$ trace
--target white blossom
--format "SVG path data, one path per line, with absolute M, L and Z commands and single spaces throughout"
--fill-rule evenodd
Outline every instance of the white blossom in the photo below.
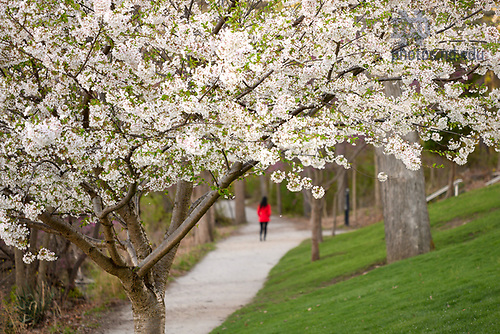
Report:
M 38 260 L 49 261 L 56 261 L 58 257 L 55 254 L 55 253 L 45 248 L 41 248 L 38 253 L 37 258 Z
M 318 199 L 323 197 L 325 193 L 324 188 L 320 186 L 314 186 L 312 189 L 312 194 L 315 199 Z
M 377 176 L 377 177 L 380 182 L 384 182 L 387 181 L 388 177 L 388 175 L 384 172 L 379 172 Z
M 285 179 L 286 175 L 283 171 L 279 170 L 275 170 L 271 175 L 271 180 L 276 183 L 281 183 Z
M 27 252 L 27 253 L 23 255 L 23 262 L 27 264 L 30 264 L 38 257 L 36 256 L 30 252 Z

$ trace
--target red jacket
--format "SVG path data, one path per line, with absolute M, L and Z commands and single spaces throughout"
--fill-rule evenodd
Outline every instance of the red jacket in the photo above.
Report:
M 259 218 L 259 222 L 269 222 L 271 214 L 271 207 L 269 204 L 266 206 L 261 208 L 259 204 L 259 206 L 257 210 L 257 213 Z

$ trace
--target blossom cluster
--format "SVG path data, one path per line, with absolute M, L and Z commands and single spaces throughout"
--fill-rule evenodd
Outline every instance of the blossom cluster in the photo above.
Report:
M 266 9 L 249 7 L 247 2 L 231 2 L 230 6 L 211 0 L 204 6 L 184 1 L 104 0 L 66 1 L 0 0 L 0 186 L 6 199 L 0 199 L 0 237 L 10 244 L 22 244 L 28 230 L 18 218 L 36 219 L 46 208 L 57 208 L 57 213 L 97 217 L 95 208 L 83 185 L 90 185 L 106 206 L 112 206 L 125 196 L 132 183 L 142 192 L 165 190 L 180 180 L 193 181 L 204 170 L 210 170 L 216 179 L 222 177 L 232 162 L 250 162 L 262 170 L 281 160 L 319 169 L 333 162 L 349 169 L 350 162 L 334 149 L 339 144 L 359 137 L 369 144 L 383 147 L 386 154 L 392 154 L 412 170 L 420 169 L 422 145 L 404 140 L 409 132 L 416 132 L 422 140 L 443 140 L 442 133 L 467 128 L 468 136 L 442 143 L 450 150 L 458 153 L 447 158 L 463 164 L 479 140 L 500 150 L 500 90 L 473 86 L 472 75 L 490 73 L 500 76 L 500 31 L 489 22 L 479 23 L 487 11 L 500 9 L 496 1 L 440 2 L 424 0 L 384 1 L 329 0 L 321 2 L 313 0 L 272 2 Z M 413 61 L 392 58 L 392 53 L 398 46 L 392 36 L 395 28 L 389 17 L 401 11 L 422 13 L 429 22 L 430 31 L 419 47 L 423 49 L 461 52 L 478 49 L 478 40 L 485 46 L 482 59 L 424 59 Z M 298 172 L 275 171 L 271 178 L 277 182 L 286 181 L 290 191 L 309 190 L 316 197 L 322 197 L 325 190 Z M 377 177 L 382 181 L 388 176 L 381 174 Z

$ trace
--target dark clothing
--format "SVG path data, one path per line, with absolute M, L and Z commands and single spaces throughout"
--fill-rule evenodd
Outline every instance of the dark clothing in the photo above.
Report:
M 261 241 L 266 239 L 267 229 L 268 222 L 260 222 L 260 239 Z M 263 234 L 263 239 L 262 237 Z

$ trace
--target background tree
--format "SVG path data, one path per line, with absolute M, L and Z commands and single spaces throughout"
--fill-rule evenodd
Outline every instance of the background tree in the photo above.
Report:
M 235 207 L 235 224 L 240 225 L 238 224 L 243 224 L 247 223 L 246 213 L 245 208 L 245 200 L 246 196 L 245 191 L 245 180 L 244 179 L 234 182 Z

